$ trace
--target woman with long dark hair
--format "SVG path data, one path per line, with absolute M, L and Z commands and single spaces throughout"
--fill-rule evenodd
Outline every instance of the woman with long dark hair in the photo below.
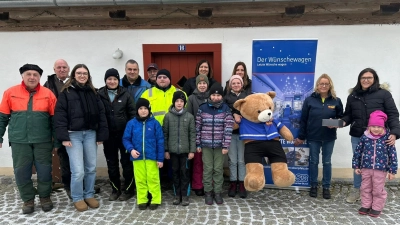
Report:
M 357 83 L 351 92 L 347 99 L 344 115 L 341 120 L 344 120 L 344 125 L 350 125 L 350 133 L 353 152 L 353 155 L 361 137 L 368 126 L 369 116 L 374 110 L 380 110 L 387 114 L 387 125 L 390 130 L 390 134 L 386 143 L 391 146 L 395 144 L 395 142 L 400 136 L 399 113 L 394 100 L 386 85 L 381 85 L 376 71 L 370 68 L 366 68 L 359 73 Z M 354 173 L 354 187 L 346 199 L 347 203 L 353 203 L 361 199 L 360 194 L 360 190 L 362 178 L 360 174 Z
M 196 79 L 198 75 L 206 75 L 208 79 L 209 82 L 208 89 L 216 82 L 214 78 L 213 77 L 213 70 L 212 70 L 210 62 L 207 60 L 203 59 L 198 62 L 195 69 L 195 76 L 188 79 L 182 89 L 186 94 L 189 97 L 197 87 L 196 83 Z
M 71 194 L 75 208 L 79 211 L 86 211 L 88 207 L 95 208 L 99 208 L 99 203 L 94 197 L 94 187 L 96 175 L 97 149 L 97 145 L 108 139 L 108 129 L 104 106 L 92 83 L 89 70 L 85 64 L 78 64 L 72 69 L 70 77 L 62 89 L 56 105 L 54 120 L 57 139 L 65 146 L 69 157 L 71 172 Z

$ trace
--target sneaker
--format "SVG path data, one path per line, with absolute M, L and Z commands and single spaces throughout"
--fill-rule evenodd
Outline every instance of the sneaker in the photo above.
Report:
M 96 185 L 94 186 L 95 194 L 96 194 L 100 193 L 101 189 L 100 186 Z
M 53 204 L 50 198 L 51 197 L 43 197 L 45 198 L 40 198 L 40 201 L 42 209 L 45 212 L 47 212 L 53 209 Z
M 147 207 L 147 203 L 142 203 L 144 204 L 139 204 L 138 206 L 140 210 L 145 210 Z
M 114 201 L 118 199 L 121 194 L 121 192 L 116 190 L 113 190 L 110 196 L 109 197 L 109 201 Z
M 98 208 L 99 206 L 99 202 L 94 198 L 86 198 L 88 199 L 84 199 L 84 200 L 89 207 L 92 208 Z
M 30 199 L 32 200 L 25 201 L 23 205 L 22 210 L 23 214 L 30 214 L 34 212 L 34 199 Z
M 210 205 L 214 204 L 213 203 L 213 196 L 212 192 L 205 192 L 205 204 Z
M 188 206 L 189 204 L 189 196 L 183 196 L 182 199 L 182 204 L 180 205 L 184 206 Z
M 246 198 L 247 196 L 247 192 L 245 188 L 244 183 L 245 182 L 241 181 L 239 183 L 239 194 L 240 198 Z
M 361 207 L 358 211 L 358 213 L 362 215 L 366 215 L 369 214 L 370 210 L 371 209 L 367 208 Z
M 120 201 L 126 201 L 133 197 L 134 195 L 134 193 L 130 192 L 124 191 L 119 198 Z
M 379 217 L 379 216 L 381 213 L 381 211 L 377 211 L 373 209 L 371 209 L 369 213 L 369 216 L 374 217 Z
M 72 200 L 71 191 L 70 189 L 65 189 L 66 193 L 68 197 L 68 198 Z
M 223 204 L 223 201 L 221 193 L 215 193 L 214 197 L 216 204 L 221 205 L 219 204 Z
M 228 192 L 228 196 L 230 197 L 234 197 L 236 196 L 237 188 L 237 183 L 236 181 L 232 181 L 231 180 L 230 185 Z
M 323 198 L 326 199 L 331 199 L 331 195 L 330 190 L 329 188 L 323 188 Z
M 80 212 L 82 212 L 88 210 L 88 206 L 84 200 L 81 200 L 77 202 L 74 202 L 74 207 Z
M 152 210 L 156 210 L 157 209 L 159 205 L 157 204 L 150 204 L 149 209 Z
M 355 203 L 355 202 L 360 200 L 361 199 L 360 194 L 360 189 L 354 188 L 353 188 L 346 199 L 346 202 L 351 203 Z
M 181 202 L 181 197 L 177 195 L 177 196 L 174 197 L 173 205 L 179 205 Z
M 310 189 L 309 196 L 315 198 L 317 197 L 318 190 L 317 186 L 312 186 Z
M 204 189 L 196 189 L 194 190 L 196 195 L 199 196 L 204 196 L 205 194 Z

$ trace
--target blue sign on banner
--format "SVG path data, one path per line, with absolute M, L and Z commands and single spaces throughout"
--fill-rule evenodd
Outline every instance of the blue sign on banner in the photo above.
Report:
M 258 93 L 264 93 L 270 91 L 276 91 L 276 97 L 274 98 L 275 106 L 274 117 L 282 122 L 285 126 L 289 128 L 295 138 L 297 137 L 300 126 L 300 120 L 302 107 L 304 99 L 310 95 L 313 91 L 317 46 L 318 40 L 253 40 L 252 81 L 252 91 Z M 305 187 L 309 187 L 309 149 L 306 143 L 300 146 L 295 146 L 283 139 L 281 139 L 282 146 L 286 154 L 289 168 L 296 176 L 296 180 L 293 186 Z M 268 159 L 265 159 L 265 170 L 266 184 L 273 185 L 270 166 L 268 164 Z

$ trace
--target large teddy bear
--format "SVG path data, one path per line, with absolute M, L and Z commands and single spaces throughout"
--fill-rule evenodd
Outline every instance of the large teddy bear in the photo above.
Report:
M 295 181 L 295 176 L 292 172 L 288 170 L 286 156 L 279 139 L 279 135 L 288 141 L 293 141 L 293 136 L 289 129 L 280 122 L 272 118 L 274 107 L 274 103 L 272 99 L 276 96 L 275 92 L 271 91 L 266 93 L 260 93 L 249 95 L 245 98 L 239 100 L 234 103 L 234 108 L 240 111 L 242 118 L 239 125 L 240 139 L 244 141 L 245 145 L 245 152 L 244 156 L 246 165 L 246 176 L 244 182 L 245 188 L 249 191 L 260 191 L 265 185 L 264 167 L 262 164 L 262 158 L 266 156 L 271 164 L 272 179 L 275 185 L 279 187 L 284 187 L 291 186 Z

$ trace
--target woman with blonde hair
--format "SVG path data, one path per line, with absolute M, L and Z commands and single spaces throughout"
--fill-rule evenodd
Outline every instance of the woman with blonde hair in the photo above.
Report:
M 341 100 L 336 95 L 332 79 L 326 74 L 322 74 L 317 80 L 315 86 L 314 91 L 310 96 L 306 98 L 303 104 L 299 134 L 295 141 L 296 146 L 304 143 L 304 140 L 307 139 L 310 151 L 310 179 L 311 187 L 309 195 L 312 197 L 317 197 L 318 189 L 318 172 L 319 156 L 322 148 L 323 179 L 322 177 L 323 197 L 325 199 L 331 199 L 330 187 L 332 172 L 331 158 L 335 142 L 337 138 L 336 127 L 330 127 L 322 126 L 322 119 L 340 119 L 343 115 L 343 106 Z

